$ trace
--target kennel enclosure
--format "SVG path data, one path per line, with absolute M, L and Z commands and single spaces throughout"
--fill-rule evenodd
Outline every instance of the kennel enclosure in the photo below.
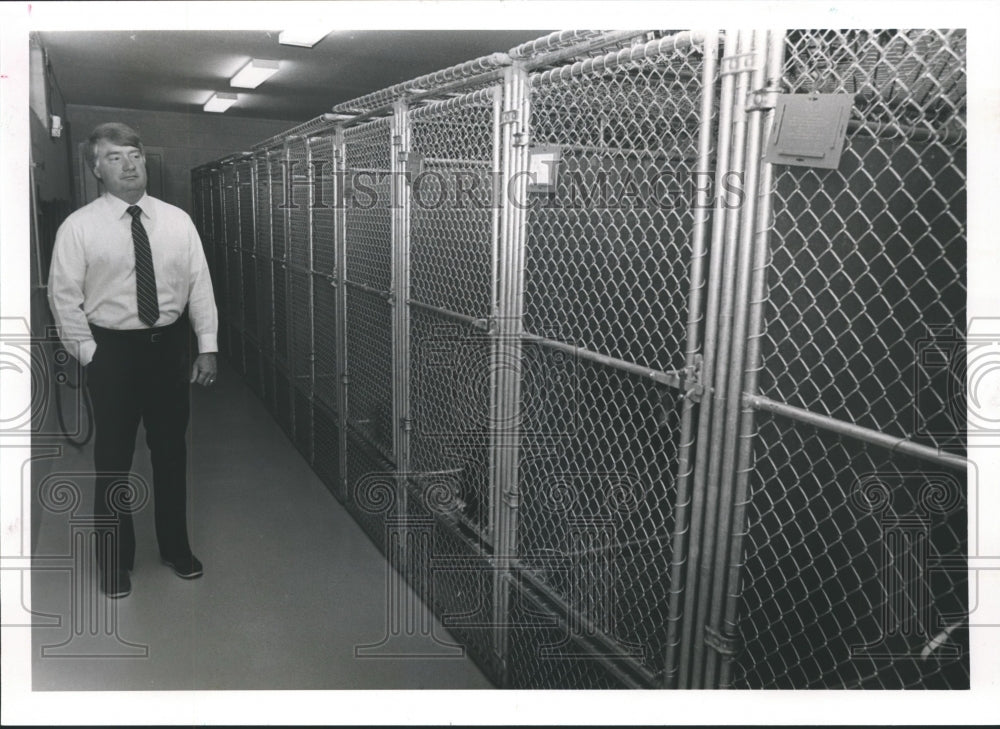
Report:
M 389 600 L 386 644 L 416 635 L 430 654 L 455 650 L 430 632 L 429 609 L 498 686 L 520 688 L 959 688 L 969 686 L 966 506 L 969 490 L 964 434 L 966 39 L 962 30 L 742 31 L 561 32 L 358 98 L 249 150 L 193 170 L 194 217 L 210 264 L 220 312 L 220 347 L 318 474 L 425 602 L 420 607 Z M 782 114 L 789 97 L 847 99 L 841 151 L 832 167 L 769 159 L 774 134 L 810 136 Z

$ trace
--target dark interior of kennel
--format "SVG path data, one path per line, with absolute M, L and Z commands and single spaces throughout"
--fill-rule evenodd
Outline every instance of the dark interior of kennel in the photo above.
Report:
M 522 688 L 698 687 L 967 688 L 969 679 L 965 566 L 967 481 L 964 469 L 964 363 L 958 351 L 965 323 L 965 35 L 959 31 L 797 31 L 767 47 L 762 33 L 716 43 L 714 35 L 565 33 L 358 99 L 249 151 L 194 170 L 195 218 L 209 256 L 222 321 L 220 344 L 318 474 L 497 685 Z M 700 172 L 719 173 L 720 116 L 725 76 L 742 77 L 729 58 L 755 56 L 757 69 L 781 47 L 779 92 L 853 94 L 853 114 L 837 169 L 771 165 L 770 216 L 759 331 L 717 345 L 719 363 L 757 338 L 760 362 L 747 361 L 752 428 L 722 435 L 751 458 L 743 476 L 721 465 L 717 502 L 704 501 L 696 473 L 724 443 L 699 437 L 696 426 L 709 404 L 710 371 L 696 374 L 710 321 L 710 247 L 696 276 L 698 224 L 706 239 L 727 211 L 696 209 L 690 187 Z M 512 191 L 511 173 L 524 172 L 528 148 L 559 149 L 556 190 Z M 770 118 L 767 104 L 743 113 Z

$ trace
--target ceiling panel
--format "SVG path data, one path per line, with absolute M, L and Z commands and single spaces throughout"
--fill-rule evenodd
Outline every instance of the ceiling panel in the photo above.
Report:
M 51 31 L 38 34 L 66 103 L 138 109 L 187 112 L 198 111 L 214 91 L 237 91 L 241 99 L 225 115 L 298 121 L 305 121 L 330 110 L 331 106 L 379 89 L 497 51 L 503 51 L 551 32 L 546 30 L 335 31 L 311 49 L 278 44 L 278 31 Z M 282 67 L 273 77 L 255 90 L 239 90 L 229 87 L 229 78 L 252 58 L 279 60 Z

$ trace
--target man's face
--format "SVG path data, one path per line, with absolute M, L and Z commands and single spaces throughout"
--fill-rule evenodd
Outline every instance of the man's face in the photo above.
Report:
M 147 182 L 147 176 L 144 156 L 141 150 L 132 146 L 120 146 L 102 138 L 96 145 L 94 167 L 95 175 L 102 181 L 109 193 L 133 203 L 144 193 Z

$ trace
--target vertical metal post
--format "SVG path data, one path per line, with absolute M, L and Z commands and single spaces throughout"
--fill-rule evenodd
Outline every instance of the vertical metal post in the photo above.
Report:
M 267 269 L 267 283 L 270 288 L 269 304 L 270 308 L 268 319 L 269 323 L 267 333 L 271 362 L 271 372 L 270 385 L 268 392 L 273 399 L 276 388 L 277 379 L 276 366 L 277 359 L 276 350 L 274 284 L 274 250 L 273 227 L 274 204 L 273 166 L 270 150 L 264 153 L 266 163 L 267 179 L 268 230 L 267 235 L 268 242 L 266 263 Z
M 409 472 L 410 410 L 410 332 L 409 325 L 410 243 L 410 189 L 406 175 L 410 143 L 410 127 L 407 101 L 401 100 L 395 103 L 391 135 L 393 148 L 391 163 L 392 248 L 393 252 L 392 281 L 393 307 L 393 407 L 394 439 L 393 448 L 397 464 L 398 503 L 401 516 L 406 514 L 407 481 Z
M 219 278 L 224 297 L 228 297 L 228 255 L 226 249 L 226 240 L 225 229 L 226 225 L 224 185 L 224 176 L 221 168 L 212 172 L 212 183 L 216 190 L 219 210 L 218 240 L 215 241 L 215 251 L 217 264 L 221 253 L 222 263 Z M 220 337 L 225 343 L 226 354 L 231 354 L 229 346 L 229 317 L 228 304 L 223 301 L 223 309 L 225 313 L 225 320 Z
M 750 289 L 743 391 L 750 395 L 756 395 L 758 387 L 758 377 L 761 367 L 761 340 L 763 336 L 763 316 L 766 299 L 766 278 L 769 255 L 769 238 L 772 225 L 772 199 L 774 180 L 773 165 L 762 162 L 759 184 L 755 193 L 758 197 L 753 239 L 753 268 Z M 740 420 L 732 528 L 729 545 L 727 578 L 725 590 L 725 606 L 722 629 L 726 634 L 735 634 L 740 582 L 743 565 L 743 551 L 749 478 L 755 433 L 754 410 L 751 406 L 743 404 Z M 785 35 L 785 31 L 770 31 L 768 35 L 765 91 L 769 94 L 780 93 L 781 89 Z M 733 656 L 723 655 L 718 683 L 720 688 L 730 688 Z M 767 110 L 761 135 L 765 140 L 773 124 L 775 113 L 773 106 Z
M 691 688 L 693 673 L 690 668 L 691 655 L 697 650 L 701 637 L 696 631 L 695 605 L 704 571 L 701 554 L 701 539 L 705 510 L 705 486 L 708 454 L 712 451 L 709 437 L 712 413 L 711 401 L 714 397 L 713 376 L 715 366 L 719 300 L 722 282 L 723 247 L 726 217 L 725 200 L 721 194 L 730 171 L 730 156 L 732 137 L 732 116 L 734 75 L 722 67 L 717 144 L 716 169 L 713 191 L 714 198 L 711 241 L 709 249 L 709 273 L 706 294 L 706 317 L 702 369 L 702 378 L 705 388 L 699 409 L 692 493 L 686 579 L 677 688 Z M 736 47 L 736 31 L 726 30 L 722 57 L 727 60 L 734 55 Z
M 718 446 L 728 437 L 725 427 L 726 388 L 730 366 L 728 355 L 732 332 L 737 249 L 741 206 L 726 205 L 725 241 L 722 253 L 722 274 L 718 321 L 718 340 L 711 401 L 711 436 L 707 478 L 705 484 L 705 504 L 697 608 L 692 616 L 697 626 L 693 648 L 691 676 L 695 682 L 700 682 L 705 662 L 705 631 L 710 605 L 710 587 L 714 573 L 718 569 L 715 548 L 723 481 L 721 477 L 721 450 Z M 744 175 L 745 155 L 745 142 L 747 133 L 746 96 L 748 89 L 748 68 L 753 59 L 749 35 L 741 30 L 737 37 L 737 58 L 729 59 L 731 68 L 723 70 L 736 72 L 735 92 L 732 120 L 733 132 L 730 169 L 740 175 Z
M 520 408 L 521 314 L 523 310 L 523 264 L 526 229 L 527 171 L 528 160 L 527 137 L 529 121 L 529 75 L 522 64 L 516 63 L 504 71 L 504 103 L 502 136 L 504 160 L 501 184 L 503 189 L 500 248 L 498 344 L 493 368 L 497 372 L 495 397 L 497 418 L 493 430 L 495 436 L 491 450 L 491 484 L 496 512 L 497 536 L 495 548 L 494 597 L 494 650 L 500 666 L 503 685 L 509 684 L 508 646 L 509 642 L 511 564 L 516 557 L 519 498 L 518 465 L 520 441 Z M 510 363 L 518 363 L 512 372 Z
M 309 363 L 308 372 L 308 398 L 311 410 L 315 387 L 315 306 L 314 259 L 315 235 L 313 211 L 315 204 L 316 179 L 314 174 L 312 141 L 306 136 L 304 139 L 306 155 L 306 172 L 308 181 L 307 210 L 307 280 L 309 309 L 308 352 Z M 315 437 L 314 428 L 311 423 L 309 430 L 310 438 L 308 449 L 311 459 L 315 460 Z
M 350 202 L 347 198 L 345 190 L 347 183 L 346 177 L 349 173 L 346 156 L 347 150 L 343 126 L 338 126 L 335 131 L 334 141 L 335 181 L 336 188 L 334 197 L 336 206 L 334 219 L 336 275 L 337 283 L 335 317 L 336 340 L 338 432 L 339 437 L 338 476 L 341 499 L 346 503 L 351 499 L 347 482 L 347 465 L 346 461 L 347 439 L 346 431 L 347 395 L 346 298 L 346 251 L 347 223 L 346 210 Z
M 254 319 L 256 326 L 254 333 L 254 338 L 257 343 L 257 382 L 255 386 L 259 387 L 263 374 L 260 367 L 261 349 L 259 302 L 262 294 L 257 290 L 258 270 L 259 263 L 257 254 L 258 218 L 258 200 L 256 155 L 248 158 L 247 163 L 249 171 L 250 199 L 251 214 L 253 230 L 251 238 L 252 244 L 249 253 L 253 278 L 253 282 L 256 299 L 249 304 L 253 306 L 255 312 Z
M 498 85 L 493 88 L 492 136 L 491 191 L 491 264 L 490 278 L 491 286 L 490 311 L 491 321 L 489 330 L 491 363 L 498 362 L 499 335 L 498 330 L 499 321 L 502 316 L 500 308 L 501 244 L 501 214 L 504 196 L 502 179 L 504 158 L 503 154 L 501 117 L 504 100 L 504 86 Z M 497 450 L 496 441 L 496 428 L 499 415 L 497 399 L 495 395 L 498 391 L 498 367 L 490 366 L 490 373 L 488 421 L 486 425 L 489 430 L 490 448 L 490 458 L 494 458 Z M 499 491 L 488 487 L 489 510 L 486 531 L 489 542 L 496 547 Z
M 730 636 L 721 633 L 720 624 L 723 607 L 727 558 L 733 512 L 733 484 L 736 465 L 736 444 L 739 425 L 740 400 L 747 329 L 747 316 L 758 183 L 762 145 L 762 111 L 756 108 L 747 112 L 747 120 L 744 189 L 744 203 L 740 211 L 738 252 L 730 349 L 728 381 L 725 386 L 724 442 L 713 442 L 721 451 L 720 492 L 715 551 L 717 563 L 712 583 L 708 629 L 728 643 Z M 751 36 L 750 52 L 759 60 L 755 62 L 750 79 L 750 91 L 760 89 L 764 80 L 764 65 L 766 54 L 763 31 L 754 31 Z M 705 666 L 705 686 L 714 687 L 718 653 L 714 650 L 708 653 Z
M 710 176 L 712 145 L 712 127 L 719 38 L 716 30 L 705 32 L 703 46 L 702 91 L 696 172 L 696 203 L 693 211 L 691 263 L 685 365 L 689 373 L 694 372 L 700 351 L 699 331 L 703 317 L 702 309 L 705 284 L 706 242 L 711 207 L 707 202 L 701 182 Z M 684 584 L 689 532 L 688 518 L 691 499 L 689 491 L 695 442 L 693 438 L 694 403 L 689 395 L 683 400 L 679 441 L 678 471 L 671 553 L 670 582 L 670 596 L 667 631 L 664 688 L 676 688 L 678 676 L 678 657 L 680 622 L 683 616 L 682 603 L 685 592 Z
M 289 403 L 289 426 L 294 439 L 296 429 L 295 402 L 295 364 L 292 360 L 291 298 L 291 279 L 289 265 L 291 258 L 291 215 L 289 207 L 282 207 L 282 217 L 284 248 L 280 270 L 284 281 L 285 301 L 283 326 L 285 333 L 285 358 L 287 370 L 287 383 Z M 282 148 L 283 162 L 283 175 L 282 206 L 288 205 L 294 201 L 294 178 L 292 172 L 290 138 L 285 138 Z

